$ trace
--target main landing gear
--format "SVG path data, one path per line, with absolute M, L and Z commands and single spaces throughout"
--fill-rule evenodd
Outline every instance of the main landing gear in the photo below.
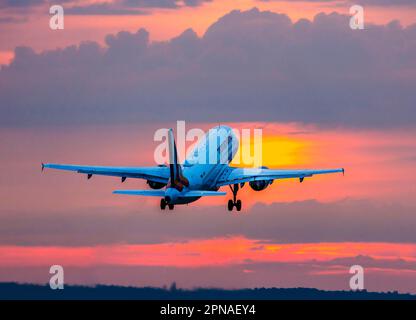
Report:
M 162 198 L 160 204 L 160 206 L 161 210 L 165 210 L 166 206 L 168 206 L 169 210 L 173 210 L 174 209 L 174 205 L 172 204 L 168 204 L 164 198 Z
M 237 211 L 241 211 L 242 203 L 240 199 L 236 200 L 238 189 L 239 191 L 239 184 L 235 184 L 233 185 L 229 185 L 230 188 L 233 194 L 233 199 L 228 201 L 228 210 L 231 211 L 232 211 L 234 206 L 235 206 Z

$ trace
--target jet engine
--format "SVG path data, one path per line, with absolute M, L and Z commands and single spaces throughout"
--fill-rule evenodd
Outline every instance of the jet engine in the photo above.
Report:
M 147 180 L 147 183 L 151 189 L 160 189 L 166 186 L 166 184 L 164 183 L 158 182 Z
M 250 181 L 249 184 L 251 188 L 255 191 L 261 191 L 265 189 L 274 182 L 272 181 L 274 180 L 259 180 L 255 181 Z
M 255 191 L 261 191 L 265 189 L 274 182 L 272 181 L 274 180 L 258 180 L 254 181 L 250 181 L 249 184 L 251 188 Z M 261 169 L 268 169 L 268 167 L 262 166 Z

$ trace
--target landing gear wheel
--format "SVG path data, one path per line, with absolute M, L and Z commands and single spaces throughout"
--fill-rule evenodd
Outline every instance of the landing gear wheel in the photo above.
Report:
M 168 204 L 169 210 L 173 210 L 174 209 L 174 205 L 172 204 Z
M 167 204 L 165 200 L 165 199 L 162 198 L 160 202 L 160 206 L 161 210 L 165 210 Z
M 241 200 L 237 200 L 237 195 L 239 188 L 239 184 L 235 184 L 229 186 L 233 194 L 233 199 L 228 201 L 228 210 L 231 211 L 232 211 L 234 206 L 235 206 L 237 211 L 241 211 L 242 205 L 242 204 Z
M 241 200 L 237 200 L 235 204 L 237 211 L 241 211 L 242 204 Z
M 234 204 L 232 200 L 230 199 L 228 202 L 228 210 L 230 211 L 234 210 L 233 209 Z

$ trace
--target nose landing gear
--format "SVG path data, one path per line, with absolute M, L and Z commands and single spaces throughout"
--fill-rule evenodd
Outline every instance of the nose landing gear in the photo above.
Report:
M 233 199 L 228 201 L 228 205 L 227 206 L 229 211 L 232 211 L 234 206 L 235 206 L 237 211 L 241 211 L 242 205 L 242 203 L 240 199 L 236 200 L 238 189 L 239 191 L 239 184 L 235 184 L 233 185 L 229 185 L 230 188 L 233 194 Z

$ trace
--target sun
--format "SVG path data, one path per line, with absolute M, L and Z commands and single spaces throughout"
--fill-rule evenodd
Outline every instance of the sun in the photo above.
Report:
M 303 165 L 307 165 L 309 163 L 308 154 L 309 154 L 308 150 L 311 148 L 312 142 L 303 138 L 288 136 L 290 135 L 264 135 L 261 140 L 261 157 L 260 161 L 262 166 L 266 166 L 272 168 L 286 168 Z M 240 141 L 240 149 L 250 148 L 250 153 L 253 158 L 256 153 L 255 150 L 259 150 L 258 145 L 256 148 L 254 139 L 250 139 L 250 141 Z M 248 166 L 242 159 L 242 152 L 240 152 L 232 161 L 231 165 L 236 166 Z M 256 159 L 256 163 L 258 164 L 259 159 Z

